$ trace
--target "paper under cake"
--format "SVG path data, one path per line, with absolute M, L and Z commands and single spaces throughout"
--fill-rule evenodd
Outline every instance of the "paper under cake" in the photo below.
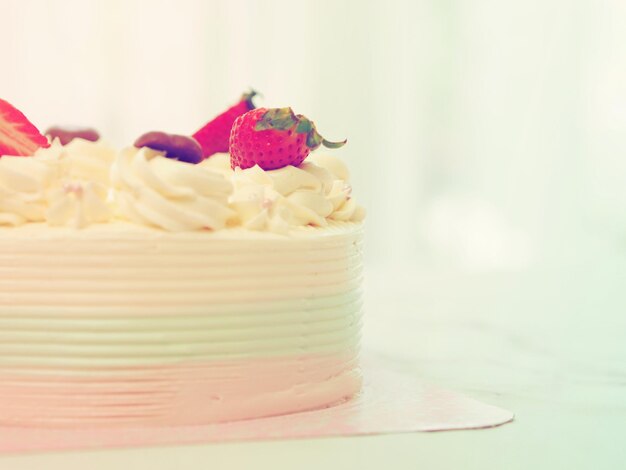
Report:
M 353 397 L 361 387 L 358 359 L 361 314 L 362 222 L 365 211 L 352 200 L 347 167 L 335 156 L 306 157 L 315 147 L 341 145 L 321 139 L 312 122 L 288 109 L 255 109 L 247 96 L 190 137 L 153 132 L 140 137 L 134 145 L 117 152 L 90 130 L 51 129 L 46 138 L 16 109 L 0 99 L 0 314 L 0 423 L 21 426 L 89 426 L 196 424 L 253 418 L 327 407 Z

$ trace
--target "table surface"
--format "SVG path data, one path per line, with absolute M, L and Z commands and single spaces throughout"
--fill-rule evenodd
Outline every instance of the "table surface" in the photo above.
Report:
M 557 268 L 544 267 L 515 272 L 479 273 L 387 272 L 370 268 L 367 278 L 367 318 L 364 345 L 399 362 L 400 366 L 432 382 L 516 412 L 516 422 L 495 429 L 306 440 L 221 444 L 14 456 L 0 458 L 0 468 L 10 470 L 34 469 L 93 470 L 116 468 L 150 469 L 249 468 L 293 469 L 348 468 L 368 469 L 393 468 L 535 469 L 546 468 L 619 468 L 626 463 L 626 340 L 626 258 L 620 255 L 590 259 Z

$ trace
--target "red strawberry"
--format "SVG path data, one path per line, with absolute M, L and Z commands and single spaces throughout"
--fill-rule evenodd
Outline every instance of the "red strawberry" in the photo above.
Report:
M 295 115 L 292 109 L 288 107 L 270 109 L 260 108 L 250 111 L 236 119 L 232 127 L 230 138 L 231 167 L 249 168 L 258 165 L 265 170 L 277 169 L 289 165 L 297 166 L 301 164 L 311 151 L 316 149 L 322 144 L 328 148 L 338 148 L 344 145 L 347 141 L 339 142 L 330 142 L 324 139 L 317 131 L 313 122 L 301 115 Z
M 6 101 L 0 99 L 0 156 L 4 155 L 19 156 L 28 156 L 33 154 L 38 148 L 43 147 L 45 148 L 49 146 L 48 139 L 40 133 L 37 129 L 21 112 Z
M 212 120 L 194 134 L 192 135 L 200 144 L 203 150 L 203 157 L 207 158 L 212 155 L 219 152 L 223 153 L 228 152 L 230 131 L 234 122 L 237 117 L 255 108 L 252 99 L 257 93 L 253 89 L 250 92 L 243 94 L 239 102 Z

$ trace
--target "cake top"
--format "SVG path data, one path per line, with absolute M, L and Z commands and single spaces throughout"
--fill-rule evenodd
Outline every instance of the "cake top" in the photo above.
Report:
M 175 135 L 163 132 L 149 132 L 139 137 L 132 146 L 118 150 L 107 144 L 94 129 L 50 127 L 43 136 L 21 112 L 5 101 L 0 102 L 0 225 L 11 226 L 34 223 L 80 228 L 120 220 L 169 231 L 219 230 L 228 227 L 283 233 L 300 226 L 327 226 L 330 220 L 361 222 L 366 212 L 352 199 L 348 169 L 337 157 L 322 155 L 309 157 L 310 152 L 320 147 L 338 148 L 346 142 L 329 142 L 319 134 L 313 122 L 287 108 L 266 109 L 253 107 L 253 92 L 243 96 L 239 102 L 212 120 L 191 136 Z

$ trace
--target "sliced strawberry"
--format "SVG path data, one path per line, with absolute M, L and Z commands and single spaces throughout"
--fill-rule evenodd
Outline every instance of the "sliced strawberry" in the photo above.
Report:
M 238 103 L 219 115 L 195 133 L 193 136 L 200 144 L 203 150 L 203 156 L 206 158 L 216 153 L 223 153 L 228 152 L 230 131 L 234 122 L 237 117 L 255 108 L 252 98 L 258 93 L 253 90 L 243 95 Z
M 290 165 L 297 166 L 301 164 L 311 151 L 323 145 L 328 148 L 339 148 L 347 142 L 330 142 L 323 138 L 317 131 L 313 122 L 304 116 L 295 114 L 291 108 L 275 108 L 271 109 L 259 108 L 247 113 L 236 119 L 231 131 L 230 142 L 231 167 L 245 169 L 257 165 L 266 170 L 278 169 Z
M 38 131 L 38 129 L 17 109 L 5 100 L 0 99 L 0 156 L 4 155 L 21 156 L 30 156 L 38 149 L 42 147 L 47 148 L 49 145 L 48 139 Z

